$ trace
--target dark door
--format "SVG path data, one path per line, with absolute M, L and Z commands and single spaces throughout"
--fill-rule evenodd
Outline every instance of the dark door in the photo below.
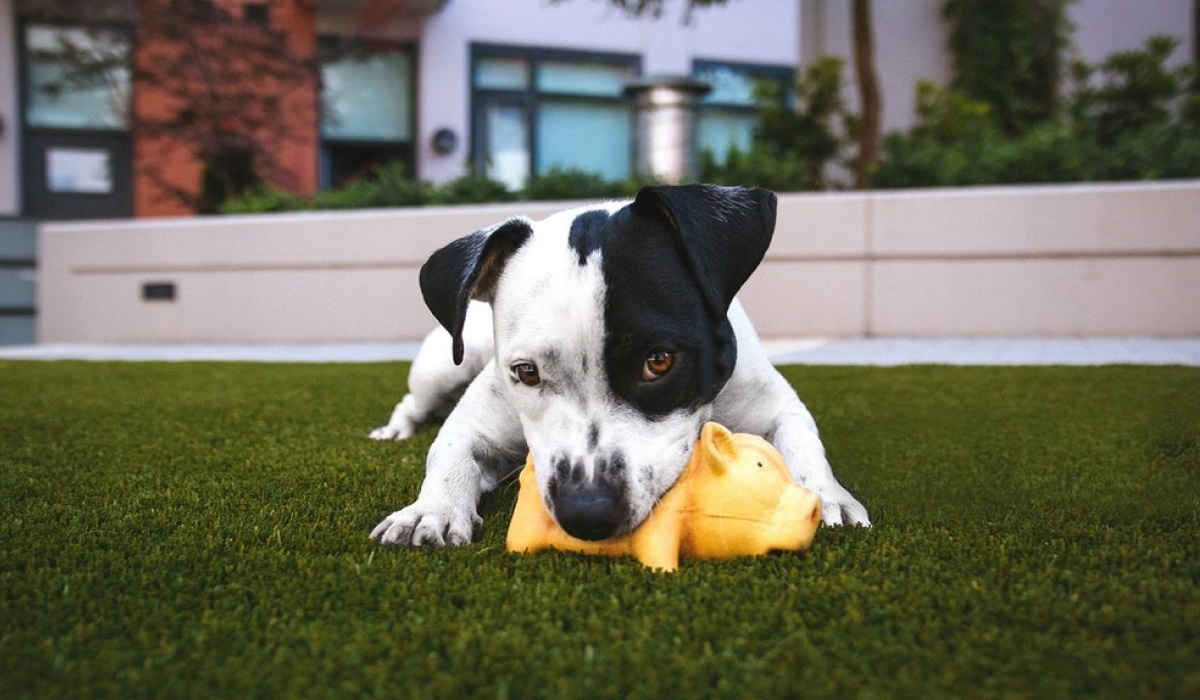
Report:
M 129 61 L 130 45 L 128 32 L 117 29 L 28 22 L 21 27 L 22 74 L 22 111 L 24 123 L 23 168 L 24 215 L 41 219 L 70 219 L 132 216 L 133 210 L 131 138 L 127 127 L 132 85 Z

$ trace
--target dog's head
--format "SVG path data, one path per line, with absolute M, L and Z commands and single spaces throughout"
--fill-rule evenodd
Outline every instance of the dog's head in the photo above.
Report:
M 520 419 L 528 446 L 538 466 L 539 487 L 550 511 L 569 534 L 592 541 L 625 534 L 637 526 L 681 473 L 713 401 L 733 372 L 738 347 L 727 314 L 734 296 L 760 262 L 770 242 L 775 222 L 775 195 L 765 190 L 692 185 L 643 188 L 632 203 L 617 203 L 562 212 L 538 222 L 518 217 L 458 240 L 435 253 L 421 270 L 421 290 L 432 312 L 453 337 L 455 363 L 463 358 L 462 328 L 470 299 L 485 300 L 493 306 L 496 370 Z

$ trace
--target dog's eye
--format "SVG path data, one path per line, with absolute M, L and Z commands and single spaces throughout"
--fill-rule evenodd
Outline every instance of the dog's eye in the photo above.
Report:
M 517 363 L 510 368 L 516 379 L 527 386 L 537 386 L 540 382 L 540 377 L 538 369 L 536 365 L 532 363 Z
M 647 356 L 642 369 L 642 377 L 643 381 L 649 382 L 657 380 L 667 373 L 672 368 L 674 361 L 674 353 L 667 351 L 656 351 Z

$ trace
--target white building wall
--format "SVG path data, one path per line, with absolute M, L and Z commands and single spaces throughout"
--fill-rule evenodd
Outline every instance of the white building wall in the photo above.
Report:
M 20 118 L 18 109 L 17 50 L 14 0 L 0 0 L 0 121 L 2 125 L 0 133 L 0 216 L 17 216 L 20 212 L 20 190 L 21 172 L 19 164 Z
M 1195 0 L 1154 0 L 1150 2 L 1135 2 L 1128 0 L 1077 0 L 1068 7 L 1071 19 L 1075 25 L 1074 40 L 1079 57 L 1090 63 L 1097 63 L 1114 52 L 1140 49 L 1148 37 L 1158 34 L 1174 36 L 1181 41 L 1172 58 L 1175 65 L 1189 62 L 1194 55 L 1193 15 Z
M 880 0 L 873 3 L 873 18 L 876 43 L 876 68 L 880 81 L 883 106 L 882 124 L 884 132 L 906 129 L 915 122 L 915 88 L 919 78 L 945 85 L 953 79 L 953 62 L 947 46 L 949 29 L 940 16 L 944 0 L 906 0 L 902 2 Z M 1189 61 L 1194 54 L 1193 19 L 1193 0 L 1154 0 L 1150 2 L 1135 2 L 1131 0 L 1077 0 L 1068 6 L 1069 16 L 1075 27 L 1072 36 L 1076 56 L 1094 64 L 1114 52 L 1140 48 L 1149 36 L 1163 34 L 1174 36 L 1182 42 L 1173 57 L 1177 64 Z M 858 99 L 853 64 L 852 27 L 850 13 L 851 3 L 845 0 L 799 0 L 802 8 L 803 60 L 806 64 L 825 54 L 839 55 L 846 60 L 845 79 L 847 104 L 857 112 Z
M 908 128 L 913 122 L 916 85 L 919 80 L 929 80 L 943 85 L 952 78 L 951 58 L 946 47 L 944 26 L 940 14 L 943 0 L 905 0 L 905 2 L 874 2 L 872 8 L 873 27 L 875 38 L 875 65 L 880 85 L 882 105 L 882 125 L 884 132 Z M 860 109 L 853 53 L 851 3 L 841 0 L 801 0 L 803 11 L 801 20 L 806 45 L 801 47 L 806 66 L 825 54 L 839 56 L 845 60 L 844 77 L 846 105 L 855 113 Z
M 425 21 L 420 44 L 417 154 L 419 177 L 438 183 L 463 174 L 470 148 L 470 97 L 469 54 L 471 43 L 479 43 L 640 55 L 644 75 L 691 73 L 693 60 L 702 59 L 790 66 L 795 65 L 799 54 L 799 3 L 776 0 L 744 0 L 694 12 L 690 23 L 683 24 L 682 2 L 669 2 L 662 17 L 631 18 L 602 0 L 573 0 L 556 4 L 541 0 L 506 0 L 502 2 L 471 0 L 450 0 L 442 10 Z M 432 151 L 431 136 L 441 128 L 451 128 L 459 137 L 459 149 L 445 156 Z

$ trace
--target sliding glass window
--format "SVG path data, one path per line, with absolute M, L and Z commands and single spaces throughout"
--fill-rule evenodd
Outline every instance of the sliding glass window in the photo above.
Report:
M 472 52 L 472 88 L 473 150 L 476 169 L 514 190 L 523 187 L 527 180 L 560 168 L 591 172 L 611 181 L 631 177 L 634 148 L 633 112 L 631 103 L 623 97 L 624 86 L 639 75 L 640 61 L 636 56 L 571 52 L 476 45 Z
M 692 76 L 712 86 L 712 90 L 702 99 L 698 121 L 698 151 L 710 151 L 718 164 L 724 163 L 730 151 L 736 148 L 743 153 L 749 151 L 758 122 L 758 87 L 763 81 L 776 85 L 785 90 L 791 90 L 794 72 L 791 67 L 742 64 L 705 61 L 696 61 Z
M 322 98 L 322 154 L 321 183 L 323 187 L 335 187 L 370 175 L 381 166 L 389 162 L 402 161 L 409 174 L 413 172 L 413 150 L 414 78 L 412 50 L 406 46 L 339 47 L 334 40 L 327 40 L 324 47 L 327 56 L 321 66 Z

